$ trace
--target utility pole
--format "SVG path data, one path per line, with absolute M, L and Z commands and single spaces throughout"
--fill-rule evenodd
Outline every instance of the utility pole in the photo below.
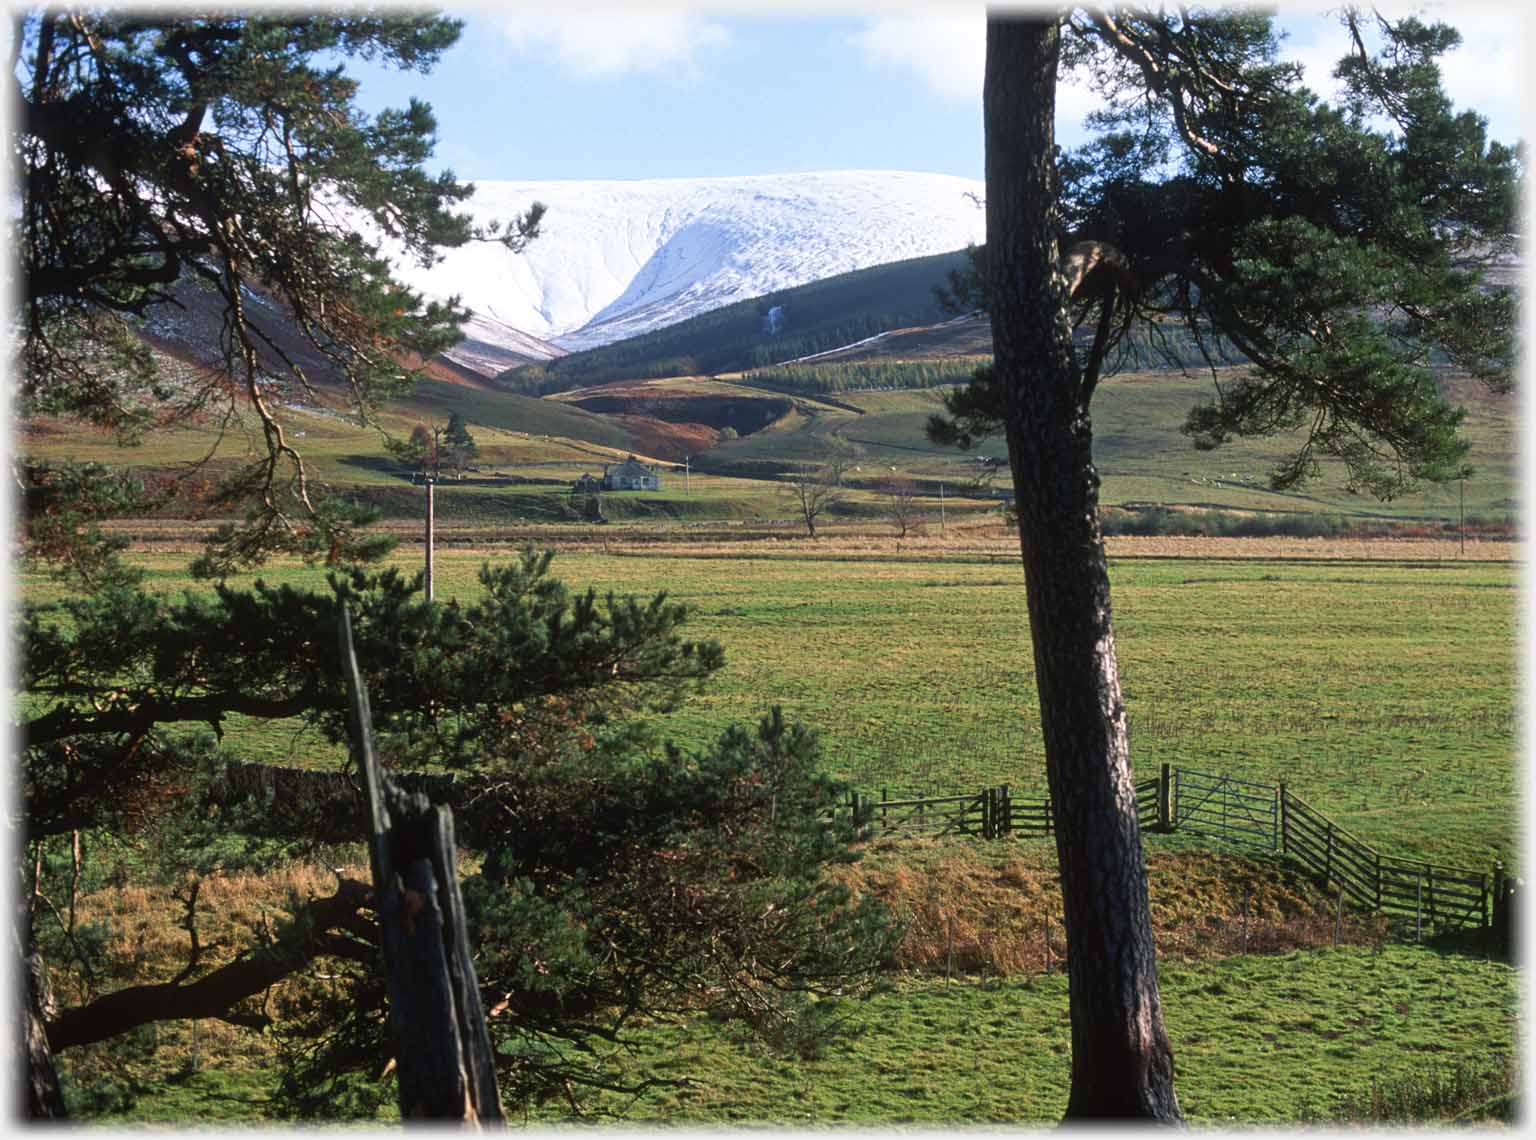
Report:
M 690 481 L 691 465 L 691 456 L 685 456 L 685 494 L 690 492 L 691 485 Z
M 432 448 L 430 469 L 424 468 L 423 472 L 425 484 L 425 598 L 430 602 L 434 599 L 433 587 L 434 567 L 434 489 L 439 471 L 439 447 L 442 428 L 434 428 L 432 432 Z
M 434 494 L 435 474 L 427 471 L 424 475 L 425 485 L 425 587 L 426 598 L 429 602 L 433 600 L 433 555 L 434 533 Z

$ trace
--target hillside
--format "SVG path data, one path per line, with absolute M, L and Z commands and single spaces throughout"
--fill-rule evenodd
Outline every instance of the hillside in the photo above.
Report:
M 518 216 L 537 200 L 549 207 L 538 238 L 520 255 L 493 243 L 479 242 L 445 252 L 440 261 L 426 268 L 403 258 L 396 268 L 401 279 L 431 298 L 459 296 L 481 321 L 465 331 L 482 344 L 499 343 L 509 329 L 554 346 L 551 351 L 586 349 L 648 332 L 718 307 L 855 270 L 957 249 L 984 237 L 979 182 L 946 175 L 892 171 L 833 171 L 742 177 L 621 181 L 479 182 L 466 208 L 481 224 Z M 515 352 L 528 352 L 527 342 L 508 346 Z
M 505 325 L 460 347 L 476 356 L 476 367 L 443 356 L 426 362 L 416 392 L 384 409 L 380 426 L 401 437 L 417 423 L 441 425 L 457 411 L 481 443 L 480 470 L 451 493 L 466 517 L 501 523 L 571 519 L 570 481 L 629 454 L 693 473 L 642 496 L 609 496 L 602 509 L 610 516 L 769 519 L 786 514 L 774 479 L 835 460 L 848 467 L 846 516 L 880 517 L 890 480 L 909 477 L 931 499 L 943 489 L 951 512 L 994 511 L 1007 481 L 1001 440 L 986 441 L 974 454 L 933 447 L 922 430 L 946 386 L 963 382 L 991 348 L 985 316 L 947 317 L 933 290 L 966 261 L 962 251 L 865 268 L 738 302 L 614 344 L 523 364 L 492 381 L 483 374 L 499 362 L 560 353 L 554 346 L 526 340 L 519 356 L 509 346 L 520 332 Z M 1514 513 L 1516 462 L 1514 402 L 1452 375 L 1444 379 L 1454 398 L 1467 404 L 1474 473 L 1464 485 L 1428 489 L 1386 505 L 1347 494 L 1335 477 L 1286 495 L 1268 490 L 1266 478 L 1288 446 L 1285 440 L 1237 441 L 1213 453 L 1196 453 L 1179 429 L 1190 406 L 1211 396 L 1210 373 L 1146 368 L 1158 355 L 1143 339 L 1100 390 L 1094 406 L 1095 451 L 1106 508 L 1136 512 L 1173 509 L 1289 513 L 1411 521 L 1455 517 L 1464 498 L 1468 516 L 1507 520 Z M 269 298 L 250 298 L 271 344 L 303 365 L 316 390 L 279 381 L 278 389 L 315 476 L 344 493 L 375 502 L 394 518 L 412 517 L 420 508 L 407 473 L 387 457 L 379 432 L 344 423 L 344 380 L 296 334 Z M 151 447 L 125 452 L 63 423 L 29 424 L 23 438 L 27 452 L 124 463 L 156 478 L 185 469 L 215 443 L 213 424 L 190 424 L 156 438 Z M 156 348 L 185 365 L 211 367 L 221 319 L 210 294 L 190 288 L 141 330 Z M 210 479 L 232 467 L 246 441 L 236 432 L 223 441 L 202 474 Z M 276 357 L 262 363 L 281 377 Z
M 840 347 L 893 329 L 934 324 L 945 317 L 933 290 L 946 281 L 948 272 L 967 263 L 963 250 L 847 273 L 729 305 L 655 332 L 504 373 L 497 379 L 514 391 L 545 394 L 613 380 L 730 372 L 786 361 Z
M 506 223 L 540 200 L 549 207 L 538 238 L 517 255 L 493 241 L 473 241 L 422 267 L 343 204 L 331 204 L 340 221 L 379 241 L 401 280 L 432 300 L 455 298 L 472 313 L 462 327 L 465 339 L 432 365 L 439 375 L 487 379 L 526 363 L 558 360 L 569 352 L 631 339 L 725 306 L 863 269 L 945 253 L 983 239 L 978 183 L 950 176 L 890 171 L 837 171 L 749 177 L 608 182 L 480 183 L 465 209 L 478 224 Z M 153 309 L 143 329 L 156 346 L 195 363 L 210 364 L 221 321 L 209 293 L 189 280 L 175 290 L 174 303 Z M 297 338 L 284 311 L 258 292 L 251 299 L 263 330 L 324 386 L 330 382 L 330 364 Z M 890 315 L 903 324 L 926 320 L 929 312 L 904 303 Z M 845 328 L 879 331 L 891 324 L 865 321 Z M 792 320 L 802 324 L 808 316 L 797 307 Z M 281 371 L 274 359 L 263 362 L 274 374 Z

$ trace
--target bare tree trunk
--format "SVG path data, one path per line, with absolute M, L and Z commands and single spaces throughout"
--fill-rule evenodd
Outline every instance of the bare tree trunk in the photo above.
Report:
M 1097 519 L 1098 477 L 1092 463 L 1088 391 L 1073 361 L 1065 279 L 1058 267 L 1053 117 L 1060 34 L 1054 17 L 1024 19 L 989 18 L 985 91 L 987 262 L 991 290 L 995 369 L 1005 395 L 1006 429 L 1014 482 L 1048 775 L 1054 806 L 1065 913 L 1073 1050 L 1068 1118 L 1135 1117 L 1171 1122 L 1181 1120 L 1173 1083 L 1172 1051 L 1163 1027 L 1126 725 L 1111 624 L 1107 566 Z

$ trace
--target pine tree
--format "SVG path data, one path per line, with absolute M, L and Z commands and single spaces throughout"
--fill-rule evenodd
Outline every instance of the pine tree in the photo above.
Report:
M 14 314 L 19 333 L 16 404 L 22 417 L 51 416 L 86 422 L 131 445 L 164 423 L 249 421 L 257 454 L 205 495 L 211 505 L 248 508 L 245 523 L 217 531 L 195 568 L 219 576 L 281 549 L 340 562 L 377 557 L 391 542 L 359 531 L 369 513 L 328 496 L 316 485 L 284 423 L 278 381 L 308 392 L 315 379 L 268 334 L 253 298 L 283 306 L 312 352 L 348 383 L 360 415 L 413 381 L 401 359 L 429 356 L 456 341 L 463 312 L 454 304 L 429 303 L 392 281 L 387 261 L 358 230 L 370 227 L 419 260 L 438 247 L 484 238 L 517 247 L 536 235 L 541 206 L 509 224 L 478 232 L 451 210 L 472 191 L 449 174 L 426 174 L 436 124 L 424 103 L 366 118 L 352 105 L 356 87 L 340 60 L 375 56 L 402 67 L 426 70 L 459 35 L 457 21 L 406 13 L 176 15 L 124 9 L 33 9 L 20 11 L 12 29 L 13 154 L 18 181 L 13 230 L 21 270 Z M 140 574 L 117 557 L 123 544 L 98 524 L 194 487 L 146 487 L 102 465 L 35 461 L 21 455 L 12 474 L 26 492 L 25 551 L 89 593 L 83 602 L 115 608 L 120 623 L 154 622 L 154 599 L 132 587 Z M 51 751 L 54 784 L 85 794 L 167 763 L 146 732 L 131 726 L 33 744 Z M 194 294 L 214 298 L 220 365 L 210 371 L 165 366 L 142 335 L 159 308 L 186 303 Z M 30 1052 L 34 1090 L 49 1087 L 46 1048 Z M 212 629 L 198 652 L 216 657 L 228 630 Z M 112 660 L 122 644 L 101 644 L 90 664 Z
M 31 9 L 20 15 L 15 32 L 16 151 L 20 166 L 18 242 L 22 272 L 19 411 L 24 415 L 74 416 L 134 442 L 155 423 L 234 415 L 241 406 L 254 417 L 259 453 L 216 490 L 217 501 L 251 504 L 246 525 L 223 529 L 210 544 L 201 568 L 219 575 L 281 549 L 333 558 L 378 552 L 358 539 L 359 513 L 323 495 L 285 427 L 275 381 L 311 391 L 314 381 L 265 329 L 252 297 L 269 297 L 285 308 L 314 354 L 345 379 L 360 415 L 413 382 L 405 357 L 426 358 L 455 342 L 464 312 L 455 304 L 431 303 L 397 283 L 368 228 L 412 258 L 429 261 L 437 248 L 490 239 L 517 249 L 536 234 L 542 205 L 508 224 L 477 229 L 452 209 L 473 191 L 450 174 L 427 174 L 436 122 L 421 102 L 369 118 L 353 106 L 356 85 L 338 60 L 376 57 L 403 68 L 427 70 L 459 35 L 458 21 L 418 13 L 358 11 L 319 15 L 279 13 L 180 15 L 131 10 Z M 207 290 L 222 312 L 221 366 L 202 378 L 160 368 L 138 331 L 160 306 L 179 304 L 187 290 Z
M 446 428 L 443 434 L 444 454 L 455 474 L 461 476 L 466 466 L 478 456 L 479 449 L 461 413 L 454 411 L 450 415 Z
M 1377 22 L 1386 47 L 1372 55 L 1363 16 L 1345 11 L 1347 105 L 1334 109 L 1299 87 L 1295 69 L 1277 62 L 1269 15 L 1254 10 L 1124 9 L 988 19 L 985 117 L 988 245 L 976 261 L 985 275 L 976 288 L 954 290 L 985 301 L 992 319 L 995 361 L 951 399 L 929 434 L 962 447 L 1001 429 L 1009 445 L 1069 945 L 1073 1054 L 1068 1116 L 1179 1119 L 1171 1046 L 1163 1029 L 1098 507 L 1089 406 L 1096 386 L 1135 324 L 1182 322 L 1197 346 L 1233 345 L 1252 365 L 1186 422 L 1195 446 L 1216 447 L 1232 436 L 1299 430 L 1300 445 L 1273 475 L 1276 486 L 1292 486 L 1317 473 L 1319 456 L 1341 460 L 1351 484 L 1386 497 L 1419 480 L 1445 480 L 1461 472 L 1467 449 L 1429 363 L 1438 354 L 1499 389 L 1511 384 L 1513 296 L 1485 283 L 1485 267 L 1513 248 L 1520 167 L 1513 151 L 1487 141 L 1479 118 L 1454 112 L 1440 89 L 1435 57 L 1456 42 L 1453 30 L 1412 20 Z M 1058 164 L 1052 131 L 1057 77 L 1064 67 L 1085 67 L 1103 93 L 1102 138 Z
M 365 822 L 298 796 L 234 804 L 214 793 L 223 756 L 177 730 L 236 717 L 298 717 L 331 740 L 343 739 L 346 702 L 334 631 L 339 603 L 349 605 L 382 756 L 397 770 L 447 766 L 481 781 L 459 820 L 459 842 L 485 857 L 462 886 L 472 912 L 478 972 L 498 1049 L 502 1094 L 512 1101 L 560 1092 L 563 1104 L 583 1086 L 626 1087 L 592 1042 L 612 1041 L 636 1012 L 693 1006 L 743 1020 L 783 1046 L 819 1032 L 828 1006 L 803 1002 L 803 994 L 859 991 L 883 962 L 892 934 L 880 911 L 821 880 L 821 867 L 849 854 L 851 822 L 831 817 L 845 790 L 824 776 L 814 735 L 771 714 L 754 733 L 737 728 L 695 754 L 658 746 L 630 717 L 671 708 L 724 664 L 719 644 L 683 638 L 688 609 L 670 601 L 571 592 L 548 572 L 551 555 L 529 552 L 511 564 L 483 569 L 477 601 L 434 603 L 397 570 L 331 574 L 329 590 L 262 585 L 170 600 L 123 586 L 28 611 L 22 626 L 25 809 L 30 842 L 45 845 L 77 830 L 131 844 L 124 801 L 170 786 L 157 813 L 136 823 L 146 863 L 177 883 L 198 878 L 199 846 L 215 848 L 220 868 L 261 870 L 272 855 L 363 835 Z M 320 957 L 337 984 L 274 1028 L 288 1047 L 284 1101 L 298 1115 L 338 1117 L 390 1099 L 377 937 L 367 885 L 343 880 L 333 895 L 301 901 L 226 964 L 200 961 L 194 936 L 185 967 L 173 980 L 102 988 L 36 1017 L 34 1038 L 62 1051 L 110 1040 L 165 1018 L 217 1018 L 265 1029 L 250 1002 Z M 37 941 L 59 965 L 84 960 L 61 922 L 39 915 Z M 42 891 L 70 888 L 66 871 Z

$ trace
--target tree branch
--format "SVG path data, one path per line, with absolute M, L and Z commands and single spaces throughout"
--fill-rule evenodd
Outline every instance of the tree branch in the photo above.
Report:
M 149 1023 L 173 1019 L 214 1018 L 254 1026 L 259 1020 L 230 1012 L 232 1007 L 303 968 L 313 958 L 326 955 L 359 956 L 330 933 L 351 926 L 362 908 L 371 904 L 371 886 L 356 880 L 341 879 L 335 895 L 311 901 L 297 912 L 290 930 L 304 932 L 294 943 L 266 948 L 217 969 L 195 981 L 183 984 L 173 982 L 130 987 L 104 996 L 85 1005 L 65 1010 L 46 1024 L 49 1046 L 55 1051 L 105 1040 Z

